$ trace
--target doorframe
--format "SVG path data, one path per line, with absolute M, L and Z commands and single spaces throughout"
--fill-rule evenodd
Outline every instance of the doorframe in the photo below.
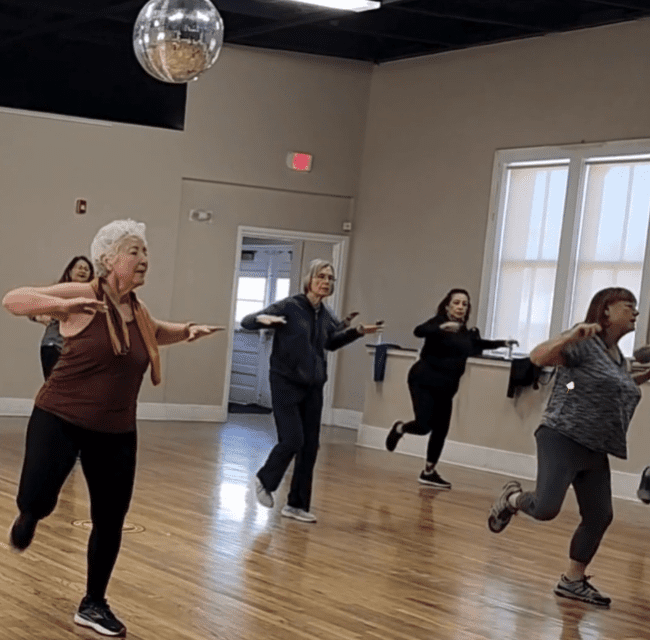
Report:
M 226 358 L 227 365 L 222 406 L 227 410 L 232 368 L 234 333 L 234 319 L 237 290 L 237 281 L 240 269 L 241 255 L 244 237 L 268 238 L 277 240 L 286 239 L 293 241 L 309 241 L 326 242 L 332 244 L 332 260 L 337 279 L 337 286 L 334 293 L 328 300 L 327 304 L 337 316 L 341 317 L 343 295 L 342 284 L 345 280 L 349 245 L 349 237 L 344 235 L 322 233 L 247 226 L 240 225 L 237 230 L 236 251 L 229 321 L 229 331 Z M 337 361 L 337 352 L 327 352 L 328 381 L 324 389 L 322 423 L 327 424 L 332 424 L 333 408 L 333 391 Z

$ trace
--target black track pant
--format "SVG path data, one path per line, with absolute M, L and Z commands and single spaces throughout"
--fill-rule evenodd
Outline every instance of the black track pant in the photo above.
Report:
M 452 410 L 452 403 L 455 389 L 442 388 L 423 384 L 409 377 L 408 384 L 415 416 L 415 420 L 403 424 L 403 432 L 420 435 L 429 435 L 426 461 L 434 466 L 439 460 L 449 429 Z
M 88 487 L 93 527 L 89 540 L 87 558 L 88 562 L 87 595 L 96 600 L 103 599 L 120 548 L 123 523 L 130 504 L 134 482 L 137 441 L 136 433 L 112 434 L 95 432 L 78 427 L 36 407 L 33 411 L 27 430 L 25 455 L 17 499 L 18 510 L 39 519 L 47 517 L 54 510 L 61 488 L 79 456 Z
M 569 487 L 573 485 L 581 517 L 581 521 L 571 540 L 569 556 L 573 560 L 587 565 L 593 558 L 605 533 L 613 518 L 610 469 L 607 454 L 590 450 L 560 433 L 548 427 L 540 427 L 535 434 L 537 443 L 537 478 L 535 492 L 523 492 L 518 498 L 517 505 L 521 511 L 538 520 L 551 520 L 558 515 Z
M 277 489 L 294 456 L 295 462 L 287 505 L 309 511 L 312 489 L 313 472 L 318 451 L 323 401 L 323 386 L 301 386 L 292 384 L 283 377 L 272 374 L 270 378 L 273 411 L 278 437 L 278 442 L 270 453 L 264 466 L 258 471 L 257 476 L 267 490 L 272 492 Z

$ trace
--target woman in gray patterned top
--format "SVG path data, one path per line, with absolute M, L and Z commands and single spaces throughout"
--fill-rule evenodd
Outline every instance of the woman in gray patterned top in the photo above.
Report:
M 608 288 L 598 292 L 591 301 L 585 322 L 535 347 L 529 356 L 534 365 L 558 367 L 555 384 L 540 426 L 535 433 L 537 445 L 537 480 L 535 491 L 523 491 L 518 481 L 508 481 L 490 511 L 488 526 L 495 533 L 502 531 L 517 512 L 521 511 L 538 520 L 551 520 L 558 515 L 569 486 L 573 484 L 582 519 L 573 536 L 569 552 L 570 564 L 553 591 L 557 595 L 605 607 L 612 601 L 591 585 L 585 572 L 613 518 L 610 469 L 608 455 L 627 458 L 626 432 L 641 395 L 638 385 L 650 378 L 648 371 L 631 376 L 626 360 L 618 347 L 619 340 L 634 329 L 637 315 L 635 296 L 625 288 Z

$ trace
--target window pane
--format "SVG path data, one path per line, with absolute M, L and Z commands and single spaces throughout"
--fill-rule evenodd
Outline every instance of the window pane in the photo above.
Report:
M 264 307 L 260 302 L 244 300 L 239 300 L 236 302 L 235 317 L 235 321 L 240 322 L 244 316 L 253 313 L 258 312 Z
M 238 280 L 237 299 L 256 300 L 263 303 L 265 298 L 266 284 L 266 277 L 254 277 L 240 276 Z
M 639 298 L 650 208 L 650 163 L 645 161 L 626 163 L 596 163 L 588 165 L 582 209 L 580 242 L 578 246 L 575 283 L 570 312 L 571 324 L 584 320 L 589 303 L 594 294 L 601 289 L 614 286 L 628 288 Z M 633 350 L 633 334 L 629 334 L 619 344 L 624 354 L 630 356 Z
M 289 292 L 290 278 L 278 278 L 276 281 L 275 299 L 274 302 L 285 298 L 289 296 Z
M 550 323 L 560 238 L 566 191 L 568 171 L 566 164 L 531 167 L 510 167 L 506 170 L 503 224 L 497 264 L 496 288 L 492 298 L 492 322 L 489 331 L 492 337 L 503 338 L 516 338 L 520 343 L 520 349 L 527 352 L 540 342 L 547 339 Z

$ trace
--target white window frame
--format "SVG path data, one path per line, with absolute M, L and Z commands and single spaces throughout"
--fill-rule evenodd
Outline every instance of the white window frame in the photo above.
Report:
M 568 164 L 567 188 L 561 234 L 549 336 L 554 336 L 567 329 L 568 325 L 576 271 L 575 266 L 580 228 L 579 204 L 584 190 L 585 167 L 588 163 L 598 160 L 605 162 L 626 161 L 637 159 L 650 159 L 650 139 L 638 140 L 501 150 L 496 151 L 493 169 L 477 319 L 479 325 L 488 336 L 493 323 L 493 310 L 491 306 L 497 281 L 497 267 L 505 212 L 505 192 L 503 188 L 508 168 L 514 164 L 523 166 L 527 163 L 535 165 L 566 160 Z M 647 343 L 650 311 L 650 224 L 648 229 L 638 304 L 639 313 L 635 334 L 634 349 Z

